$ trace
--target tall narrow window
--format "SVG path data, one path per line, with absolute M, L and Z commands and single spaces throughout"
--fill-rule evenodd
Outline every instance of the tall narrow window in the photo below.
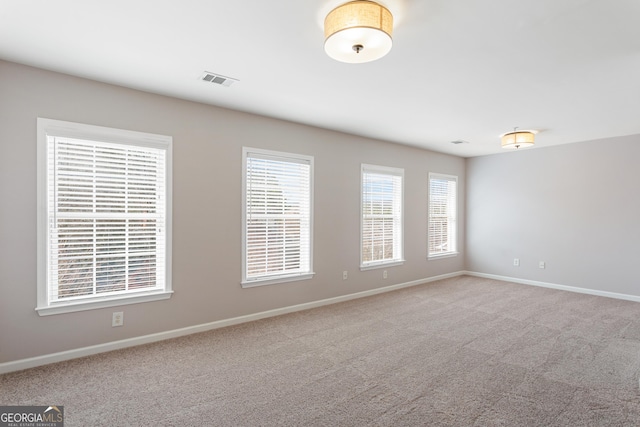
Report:
M 403 263 L 403 179 L 404 171 L 401 169 L 363 164 L 361 168 L 362 185 L 361 204 L 361 269 L 366 269 L 399 264 Z
M 171 138 L 161 136 L 38 118 L 38 228 L 38 312 L 42 315 L 168 298 L 171 292 L 170 269 L 170 176 Z
M 243 148 L 244 171 L 243 188 L 243 269 L 242 286 L 246 287 L 298 280 L 308 279 L 313 276 L 312 263 L 312 213 L 313 157 L 257 149 Z
M 428 237 L 428 258 L 458 254 L 457 253 L 457 176 L 429 173 L 429 180 Z

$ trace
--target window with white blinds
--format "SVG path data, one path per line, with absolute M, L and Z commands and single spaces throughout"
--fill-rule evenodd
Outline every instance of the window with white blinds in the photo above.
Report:
M 43 119 L 39 119 L 40 145 L 42 185 L 41 195 L 42 225 L 40 230 L 42 280 L 38 309 L 57 308 L 67 312 L 69 307 L 92 308 L 84 305 L 99 302 L 98 306 L 122 304 L 125 298 L 163 294 L 170 290 L 169 267 L 169 215 L 170 209 L 168 165 L 170 158 L 170 138 L 152 135 Z
M 244 147 L 243 152 L 244 173 L 243 186 L 243 268 L 242 286 L 247 287 L 289 281 L 307 279 L 313 277 L 312 262 L 312 221 L 313 157 L 249 148 Z
M 404 171 L 401 169 L 363 164 L 361 168 L 362 189 L 361 200 L 361 269 L 381 267 L 404 262 L 403 257 L 403 181 Z
M 458 254 L 456 245 L 457 237 L 457 176 L 429 173 L 429 196 L 428 219 L 428 257 L 435 257 Z

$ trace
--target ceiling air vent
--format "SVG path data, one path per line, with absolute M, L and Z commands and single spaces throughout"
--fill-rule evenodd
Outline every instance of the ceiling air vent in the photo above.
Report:
M 468 143 L 468 141 L 460 140 L 455 140 L 450 142 L 453 144 L 461 144 Z
M 212 83 L 228 87 L 232 85 L 233 83 L 239 80 L 208 72 L 204 72 L 204 73 L 201 79 L 206 82 Z

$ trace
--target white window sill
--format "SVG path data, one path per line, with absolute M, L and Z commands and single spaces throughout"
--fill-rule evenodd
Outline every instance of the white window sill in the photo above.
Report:
M 315 274 L 314 271 L 310 273 L 299 274 L 291 275 L 286 275 L 263 278 L 257 279 L 247 280 L 243 280 L 241 283 L 242 288 L 248 288 L 281 283 L 297 281 L 312 279 Z
M 40 316 L 44 316 L 74 312 L 104 308 L 118 306 L 155 301 L 169 299 L 174 291 L 154 291 L 154 292 L 132 295 L 120 295 L 108 297 L 96 298 L 88 300 L 78 300 L 71 302 L 55 303 L 49 306 L 36 307 L 36 310 Z
M 383 262 L 372 264 L 361 265 L 360 268 L 361 271 L 371 270 L 375 269 L 384 268 L 403 265 L 405 261 L 406 260 L 395 260 L 393 261 Z
M 446 252 L 448 253 L 444 253 L 435 255 L 430 255 L 426 258 L 429 260 L 434 260 L 448 258 L 454 257 L 458 256 L 459 252 Z

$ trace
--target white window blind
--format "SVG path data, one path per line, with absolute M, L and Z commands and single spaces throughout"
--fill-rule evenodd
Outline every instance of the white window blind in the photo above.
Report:
M 404 171 L 400 169 L 369 165 L 362 165 L 362 198 L 361 209 L 362 213 L 361 230 L 362 243 L 361 250 L 361 267 L 364 268 L 403 262 L 403 177 Z
M 127 143 L 114 143 L 46 134 L 46 233 L 44 237 L 46 258 L 46 295 L 38 304 L 45 307 L 94 301 L 111 297 L 122 298 L 130 295 L 168 290 L 168 239 L 167 150 L 165 146 L 134 145 Z
M 243 285 L 248 286 L 309 278 L 312 273 L 312 171 L 313 161 L 312 157 L 245 148 L 244 153 L 245 172 L 244 187 L 244 250 Z
M 457 177 L 448 175 L 429 173 L 429 182 L 428 255 L 430 257 L 445 255 L 455 254 L 457 250 L 456 243 L 457 237 Z

